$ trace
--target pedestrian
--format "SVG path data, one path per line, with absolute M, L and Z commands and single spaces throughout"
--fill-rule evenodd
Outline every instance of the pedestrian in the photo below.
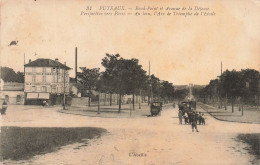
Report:
M 191 124 L 192 128 L 192 132 L 194 132 L 194 127 L 196 130 L 196 132 L 199 132 L 197 128 L 197 116 L 195 112 L 193 112 L 192 115 L 192 123 Z
M 198 119 L 199 115 L 198 112 L 195 112 L 196 120 L 197 125 L 198 123 Z
M 180 109 L 178 114 L 179 120 L 179 124 L 182 124 L 182 118 L 183 114 L 181 110 Z
M 202 125 L 205 125 L 205 118 L 203 117 L 204 115 L 204 113 L 202 113 L 201 118 L 202 121 L 201 122 Z
M 192 120 L 192 112 L 189 111 L 187 112 L 188 116 L 189 124 L 191 124 Z
M 202 117 L 201 112 L 199 112 L 198 117 L 199 125 L 201 125 L 202 121 Z
M 187 113 L 187 111 L 184 115 L 185 124 L 188 124 L 189 123 L 189 119 Z
M 4 99 L 4 102 L 2 104 L 1 115 L 5 115 L 6 113 L 7 107 L 7 103 Z
M 42 106 L 46 106 L 46 102 L 45 99 L 42 103 Z

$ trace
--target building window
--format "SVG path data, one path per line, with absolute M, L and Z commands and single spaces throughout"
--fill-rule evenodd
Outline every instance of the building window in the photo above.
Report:
M 45 82 L 46 82 L 46 76 L 44 74 L 42 77 L 42 81 Z
M 56 68 L 52 68 L 52 73 L 56 73 Z
M 8 104 L 9 102 L 9 96 L 7 95 L 5 95 L 5 100 Z
M 17 95 L 16 99 L 16 103 L 17 101 L 18 103 L 21 102 L 21 96 L 19 95 Z
M 56 77 L 57 76 L 53 75 L 53 82 L 56 82 Z
M 51 90 L 52 93 L 56 93 L 56 87 L 52 87 Z
M 44 73 L 46 72 L 46 67 L 44 67 L 42 68 Z
M 32 86 L 32 92 L 36 92 L 37 89 L 36 86 Z
M 32 82 L 36 82 L 36 75 L 33 75 L 32 78 Z
M 46 86 L 42 86 L 42 92 L 47 92 L 47 87 Z

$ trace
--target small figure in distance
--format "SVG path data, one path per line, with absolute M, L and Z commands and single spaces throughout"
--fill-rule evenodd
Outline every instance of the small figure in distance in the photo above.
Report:
M 173 108 L 177 107 L 176 106 L 174 102 L 173 104 Z
M 196 132 L 199 132 L 197 128 L 197 116 L 195 112 L 193 112 L 191 117 L 192 119 L 192 123 L 191 124 L 192 128 L 192 132 L 194 132 L 194 127 L 196 130 Z
M 4 99 L 4 102 L 2 104 L 1 115 L 6 115 L 7 105 L 7 103 Z
M 202 121 L 201 122 L 202 125 L 205 125 L 205 118 L 203 117 L 204 115 L 204 113 L 202 113 L 201 118 Z
M 186 111 L 184 115 L 185 124 L 189 124 L 189 119 Z
M 203 124 L 202 123 L 202 116 L 200 111 L 198 117 L 199 125 Z
M 182 124 L 182 118 L 183 114 L 181 110 L 180 109 L 178 114 L 179 120 L 179 124 Z

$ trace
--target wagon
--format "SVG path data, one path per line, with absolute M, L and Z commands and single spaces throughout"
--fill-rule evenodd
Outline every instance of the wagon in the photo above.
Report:
M 180 109 L 183 113 L 191 111 L 196 111 L 196 101 L 182 101 L 179 105 L 179 111 Z
M 161 115 L 160 114 L 160 113 L 162 109 L 162 102 L 152 102 L 151 105 L 151 110 L 150 108 L 151 116 Z

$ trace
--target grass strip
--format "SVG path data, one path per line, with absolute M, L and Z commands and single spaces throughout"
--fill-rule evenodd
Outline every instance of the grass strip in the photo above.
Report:
M 96 138 L 100 137 L 103 133 L 106 133 L 106 130 L 101 128 L 87 127 L 62 128 L 60 127 L 45 127 L 41 128 L 31 127 L 1 127 L 1 133 L 0 138 L 1 144 L 0 153 L 3 160 L 9 159 L 16 160 L 24 160 L 29 159 L 35 155 L 47 153 L 52 152 L 58 150 L 62 146 L 78 142 L 83 142 L 89 139 Z
M 239 134 L 237 137 L 239 140 L 243 142 L 248 144 L 250 146 L 250 150 L 249 153 L 253 154 L 258 158 L 256 159 L 260 159 L 260 133 L 256 133 L 252 134 Z

